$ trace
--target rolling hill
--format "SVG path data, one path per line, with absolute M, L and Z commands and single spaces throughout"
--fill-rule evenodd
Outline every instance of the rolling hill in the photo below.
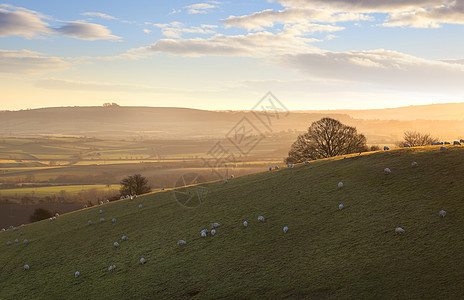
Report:
M 0 233 L 0 298 L 7 299 L 175 299 L 190 298 L 215 299 L 272 298 L 349 299 L 462 298 L 464 289 L 464 204 L 464 147 L 451 147 L 444 152 L 433 146 L 331 158 L 289 168 L 234 178 L 228 182 L 213 182 L 200 186 L 191 186 L 178 191 L 169 190 L 93 207 L 58 217 L 56 221 L 42 221 Z M 213 221 L 221 224 L 215 236 L 201 237 L 200 230 L 210 228 Z M 201 205 L 192 202 L 186 207 L 176 202 L 200 194 Z M 405 229 L 405 234 L 395 234 L 394 229 L 399 226 Z M 438 212 L 443 209 L 449 214 L 440 219 Z M 188 244 L 178 247 L 177 241 L 183 239 Z M 393 172 L 387 176 L 383 171 L 387 166 Z M 257 222 L 258 215 L 265 216 L 265 222 Z M 148 260 L 143 266 L 139 261 L 141 256 Z M 343 188 L 336 187 L 339 181 L 345 182 Z M 113 271 L 107 271 L 112 264 L 118 267 Z M 337 209 L 340 202 L 346 207 L 342 210 Z M 113 245 L 115 240 L 121 244 L 117 249 Z M 249 225 L 246 229 L 242 224 L 246 219 Z M 120 240 L 123 235 L 129 236 L 127 241 Z M 29 270 L 22 269 L 25 264 L 31 265 Z M 413 161 L 418 162 L 418 167 L 410 166 Z M 81 275 L 75 279 L 74 272 L 79 271 Z M 281 230 L 288 225 L 288 234 Z

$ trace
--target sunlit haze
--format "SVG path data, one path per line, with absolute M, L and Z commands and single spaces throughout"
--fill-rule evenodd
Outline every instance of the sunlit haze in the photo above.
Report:
M 379 1 L 353 1 L 349 0 L 197 1 L 40 1 L 26 0 L 0 3 L 0 109 L 5 110 L 60 106 L 92 106 L 112 102 L 127 106 L 155 106 L 184 107 L 219 110 L 228 109 L 250 109 L 267 91 L 271 91 L 292 110 L 354 108 L 378 108 L 463 101 L 464 41 L 461 37 L 464 23 L 464 4 L 459 1 L 433 0 Z

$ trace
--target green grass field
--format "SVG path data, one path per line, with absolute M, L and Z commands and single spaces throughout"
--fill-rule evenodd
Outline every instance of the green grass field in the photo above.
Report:
M 179 299 L 195 297 L 205 299 L 274 299 L 278 298 L 345 299 L 462 299 L 464 292 L 464 147 L 449 147 L 449 151 L 439 151 L 437 146 L 368 153 L 360 156 L 338 157 L 285 169 L 235 178 L 228 183 L 214 182 L 203 186 L 208 192 L 197 207 L 185 208 L 175 200 L 173 191 L 165 191 L 142 196 L 134 200 L 119 201 L 61 216 L 55 222 L 43 221 L 0 233 L 0 299 Z M 221 224 L 215 236 L 201 237 L 199 232 L 214 222 Z M 193 196 L 200 190 L 197 185 L 182 190 Z M 406 231 L 401 235 L 395 234 L 394 229 L 400 225 Z M 181 239 L 187 240 L 187 245 L 179 247 L 176 242 Z M 448 214 L 441 219 L 438 213 L 443 208 Z M 264 224 L 257 221 L 258 215 L 266 217 Z M 393 172 L 386 176 L 383 171 L 387 166 Z M 117 265 L 116 271 L 108 271 L 108 266 Z M 345 182 L 342 190 L 337 187 L 338 181 Z M 147 264 L 139 264 L 140 257 L 146 258 Z M 121 241 L 121 235 L 128 235 L 129 241 Z M 23 268 L 25 263 L 32 267 L 27 272 Z M 246 229 L 241 223 L 246 220 L 250 223 Z M 289 226 L 288 234 L 282 231 L 283 226 Z M 120 243 L 119 249 L 112 246 L 116 240 Z M 411 167 L 413 160 L 419 163 L 418 167 Z M 346 207 L 342 210 L 337 209 L 340 202 Z M 98 221 L 100 217 L 106 218 L 102 224 Z M 78 269 L 80 277 L 73 277 Z M 86 224 L 90 218 L 94 225 Z
M 116 185 L 112 185 L 110 188 L 105 185 L 67 185 L 65 186 L 57 186 L 35 187 L 16 188 L 6 189 L 0 189 L 0 195 L 5 196 L 3 197 L 14 196 L 28 195 L 32 196 L 39 197 L 51 196 L 59 193 L 64 190 L 67 194 L 73 195 L 77 194 L 81 192 L 89 190 L 94 189 L 98 191 L 106 191 L 119 190 L 120 186 Z

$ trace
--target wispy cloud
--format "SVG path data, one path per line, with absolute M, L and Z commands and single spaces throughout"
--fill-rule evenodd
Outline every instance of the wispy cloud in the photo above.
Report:
M 161 28 L 162 33 L 165 37 L 174 38 L 181 38 L 183 34 L 216 34 L 212 29 L 214 25 L 203 25 L 199 27 L 197 26 L 185 27 L 184 23 L 178 22 L 172 22 L 165 24 L 152 24 L 156 27 Z
M 85 12 L 81 14 L 81 15 L 93 17 L 98 17 L 103 19 L 112 20 L 117 20 L 119 19 L 115 17 L 104 13 L 96 12 Z
M 27 74 L 35 75 L 49 73 L 63 70 L 70 68 L 70 63 L 59 57 L 47 57 L 40 53 L 28 50 L 0 50 L 0 73 Z
M 212 2 L 212 1 L 208 3 L 198 3 L 186 6 L 183 8 L 187 9 L 188 14 L 206 14 L 212 9 L 217 7 L 218 2 Z
M 68 22 L 64 25 L 56 29 L 56 33 L 57 32 L 63 35 L 79 39 L 92 41 L 97 40 L 101 40 L 112 39 L 117 40 L 122 38 L 111 34 L 111 31 L 106 27 L 102 25 L 98 24 L 79 22 L 75 22 Z

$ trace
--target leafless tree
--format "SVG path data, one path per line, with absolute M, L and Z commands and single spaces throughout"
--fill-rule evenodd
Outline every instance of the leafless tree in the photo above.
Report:
M 405 131 L 404 134 L 404 141 L 400 143 L 401 148 L 405 143 L 410 145 L 411 147 L 422 146 L 430 145 L 434 142 L 438 142 L 438 138 L 434 137 L 433 137 L 428 133 L 422 133 L 415 131 Z
M 306 133 L 299 135 L 297 139 L 293 144 L 285 161 L 287 163 L 294 163 L 303 162 L 307 160 L 313 160 L 333 156 L 367 151 L 366 139 L 363 134 L 358 134 L 356 128 L 342 124 L 340 121 L 330 118 L 324 118 L 318 121 L 313 122 Z
M 125 195 L 135 195 L 133 194 L 139 195 L 147 193 L 148 193 L 152 190 L 148 184 L 148 180 L 146 178 L 139 174 L 135 174 L 135 175 L 124 178 L 121 182 L 120 194 L 124 196 Z

